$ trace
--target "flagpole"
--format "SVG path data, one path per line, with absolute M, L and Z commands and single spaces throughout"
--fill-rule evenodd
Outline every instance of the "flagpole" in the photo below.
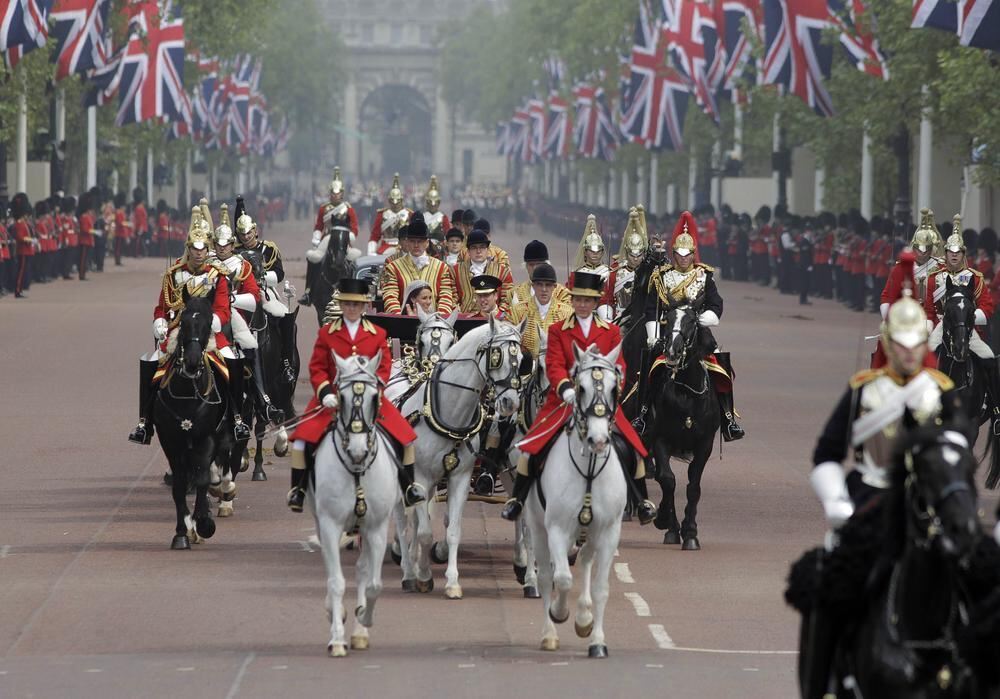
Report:
M 649 165 L 649 199 L 647 205 L 647 210 L 651 216 L 659 213 L 658 203 L 659 189 L 659 174 L 658 153 L 651 150 Z
M 86 184 L 88 189 L 97 185 L 97 113 L 96 106 L 89 106 L 87 109 L 87 140 L 86 163 Z
M 861 201 L 860 205 L 861 215 L 866 219 L 870 220 L 873 208 L 873 178 L 874 172 L 873 159 L 871 149 L 871 137 L 867 124 L 866 124 L 863 137 L 862 152 L 861 185 Z
M 26 88 L 26 75 L 22 67 L 21 75 L 22 81 L 22 88 L 18 95 L 17 102 L 16 137 L 16 192 L 27 192 L 27 111 Z

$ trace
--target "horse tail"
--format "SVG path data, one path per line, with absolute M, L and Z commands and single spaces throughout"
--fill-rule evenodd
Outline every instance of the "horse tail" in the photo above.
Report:
M 987 441 L 984 453 L 984 460 L 988 455 L 990 458 L 990 464 L 985 483 L 987 489 L 995 490 L 1000 482 L 1000 435 L 992 433 Z

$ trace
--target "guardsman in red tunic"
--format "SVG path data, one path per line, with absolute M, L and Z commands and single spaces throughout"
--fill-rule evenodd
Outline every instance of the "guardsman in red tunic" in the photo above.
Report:
M 10 202 L 11 215 L 14 220 L 11 230 L 11 236 L 16 244 L 17 270 L 15 281 L 15 298 L 25 298 L 24 291 L 30 287 L 32 266 L 36 243 L 30 223 L 31 207 L 30 202 L 26 194 L 18 192 Z
M 118 192 L 114 198 L 115 214 L 114 218 L 113 239 L 113 253 L 116 266 L 122 266 L 122 256 L 128 237 L 128 217 L 126 211 L 126 197 L 124 192 Z
M 409 220 L 413 213 L 410 209 L 404 208 L 404 196 L 399 183 L 399 174 L 396 173 L 387 197 L 389 206 L 377 211 L 372 227 L 367 251 L 369 255 L 387 255 L 399 246 L 398 236 L 399 230 L 410 222 Z
M 95 242 L 94 235 L 94 230 L 96 219 L 94 208 L 95 204 L 89 192 L 80 195 L 79 214 L 79 263 L 78 276 L 81 281 L 85 280 L 90 260 L 90 254 L 94 247 Z
M 372 359 L 379 356 L 379 365 L 376 373 L 383 386 L 389 381 L 392 359 L 386 332 L 363 317 L 364 310 L 370 301 L 368 280 L 346 278 L 339 281 L 337 295 L 342 316 L 320 328 L 309 365 L 310 379 L 315 392 L 304 414 L 313 414 L 298 426 L 293 434 L 291 486 L 287 500 L 288 507 L 297 513 L 302 511 L 316 447 L 327 431 L 338 407 L 337 372 L 335 357 L 363 356 Z M 414 443 L 416 435 L 410 425 L 391 402 L 383 399 L 379 405 L 378 425 L 403 447 L 399 480 L 406 507 L 427 500 L 423 488 L 414 482 Z
M 529 455 L 537 458 L 558 435 L 572 415 L 576 396 L 570 374 L 575 362 L 574 345 L 583 351 L 594 344 L 602 354 L 608 354 L 622 343 L 619 326 L 604 321 L 594 313 L 604 288 L 604 282 L 599 275 L 578 271 L 574 276 L 575 285 L 570 290 L 574 314 L 561 323 L 555 323 L 549 326 L 546 359 L 546 372 L 552 386 L 535 422 L 517 447 L 522 451 L 511 499 L 506 503 L 501 515 L 504 519 L 513 520 L 519 516 L 537 472 L 534 461 Z M 646 457 L 647 450 L 618 405 L 614 419 L 616 428 L 641 457 Z M 644 523 L 655 518 L 655 506 L 644 500 L 640 506 L 640 520 Z M 621 378 L 627 374 L 624 359 L 620 353 L 617 361 Z M 638 473 L 633 476 L 638 479 L 644 474 Z
M 329 202 L 319 207 L 312 235 L 312 248 L 307 253 L 307 270 L 305 290 L 298 302 L 302 305 L 311 305 L 310 292 L 329 243 L 328 234 L 330 226 L 350 229 L 350 245 L 354 246 L 358 233 L 358 220 L 354 208 L 344 200 L 345 190 L 339 167 L 335 167 L 333 179 L 329 187 Z
M 137 187 L 133 190 L 132 233 L 135 239 L 135 256 L 140 257 L 148 254 L 149 226 L 147 210 L 144 203 L 145 193 L 142 187 Z

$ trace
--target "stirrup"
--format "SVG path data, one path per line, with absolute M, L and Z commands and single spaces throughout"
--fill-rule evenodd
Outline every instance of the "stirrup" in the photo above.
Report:
M 523 504 L 516 498 L 510 498 L 505 504 L 501 514 L 502 518 L 508 521 L 516 521 L 519 517 L 523 509 Z
M 311 306 L 311 300 L 310 295 L 307 290 L 297 301 L 299 305 L 307 306 Z
M 147 424 L 144 418 L 140 418 L 138 423 L 128 437 L 128 441 L 143 445 L 150 445 L 153 435 L 152 425 L 147 425 Z
M 725 417 L 727 423 L 723 428 L 723 438 L 725 442 L 737 441 L 745 437 L 745 432 L 741 426 L 736 422 L 732 413 L 726 412 Z
M 289 491 L 287 497 L 287 504 L 290 510 L 294 512 L 300 513 L 303 511 L 305 498 L 305 492 L 300 486 L 294 486 Z
M 476 494 L 484 496 L 489 496 L 493 495 L 496 485 L 494 477 L 489 472 L 482 472 L 478 477 L 475 484 L 475 490 Z
M 250 439 L 251 435 L 250 428 L 243 422 L 241 417 L 237 415 L 234 419 L 233 429 L 234 435 L 237 441 L 245 441 Z
M 278 424 L 284 421 L 284 411 L 274 406 L 267 395 L 263 394 L 262 399 L 265 405 L 265 411 L 264 409 L 265 419 L 269 422 Z
M 658 513 L 657 507 L 649 499 L 644 499 L 637 505 L 636 512 L 640 525 L 646 525 L 655 520 Z

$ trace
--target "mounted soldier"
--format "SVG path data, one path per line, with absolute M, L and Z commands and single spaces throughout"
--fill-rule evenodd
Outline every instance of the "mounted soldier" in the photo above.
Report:
M 329 186 L 329 202 L 319 207 L 312 236 L 312 248 L 307 254 L 307 271 L 305 291 L 298 303 L 307 306 L 311 304 L 310 292 L 329 243 L 329 232 L 332 227 L 344 228 L 350 231 L 350 245 L 354 246 L 358 233 L 358 220 L 355 210 L 345 199 L 345 188 L 341 176 L 339 167 L 335 167 L 333 179 Z
M 230 294 L 226 268 L 210 257 L 211 225 L 203 217 L 200 207 L 194 207 L 184 255 L 163 274 L 159 297 L 155 308 L 152 332 L 158 349 L 140 359 L 140 417 L 137 425 L 129 436 L 129 441 L 147 446 L 151 441 L 154 433 L 151 417 L 152 402 L 155 395 L 159 360 L 170 352 L 168 340 L 178 325 L 187 297 L 204 297 L 211 300 L 213 312 L 212 327 L 216 352 L 211 355 L 221 357 L 223 366 L 214 365 L 215 370 L 229 385 L 229 415 L 237 441 L 250 439 L 250 430 L 243 422 L 238 410 L 243 398 L 243 361 L 237 358 L 221 328 L 230 321 Z
M 611 269 L 606 261 L 605 243 L 597 227 L 596 216 L 590 213 L 587 219 L 574 264 L 573 270 L 570 274 L 566 286 L 571 288 L 574 284 L 574 275 L 576 270 L 599 276 L 603 284 L 601 296 L 603 297 L 610 275 Z
M 433 296 L 434 310 L 445 315 L 450 314 L 455 307 L 455 289 L 451 271 L 445 263 L 427 255 L 428 235 L 427 227 L 421 215 L 415 214 L 409 222 L 405 230 L 409 252 L 386 264 L 382 277 L 382 295 L 385 313 L 401 314 L 406 297 L 406 289 L 411 282 L 422 279 L 430 286 Z
M 675 227 L 671 248 L 672 260 L 655 269 L 650 279 L 648 290 L 657 292 L 648 296 L 646 311 L 646 328 L 647 342 L 650 347 L 657 346 L 660 336 L 660 326 L 665 318 L 664 311 L 672 305 L 694 302 L 702 296 L 703 304 L 698 320 L 703 333 L 710 333 L 709 328 L 719 325 L 723 309 L 723 301 L 714 282 L 714 269 L 698 261 L 696 224 L 690 212 L 684 211 Z M 723 439 L 727 442 L 742 439 L 746 434 L 737 422 L 733 404 L 732 384 L 734 376 L 729 352 L 720 352 L 714 338 L 708 343 L 716 349 L 704 359 L 714 379 L 713 383 L 720 403 Z M 642 388 L 649 382 L 640 381 L 639 401 L 641 406 L 646 406 Z
M 639 206 L 630 209 L 628 225 L 622 239 L 621 249 L 612 267 L 598 312 L 606 319 L 613 319 L 618 323 L 622 315 L 631 303 L 636 270 L 645 258 L 648 244 L 643 208 Z
M 430 255 L 440 258 L 444 245 L 446 233 L 451 229 L 451 222 L 446 214 L 439 210 L 441 199 L 438 183 L 436 176 L 432 175 L 424 199 L 425 209 L 423 213 L 424 221 L 427 226 L 430 243 Z
M 407 225 L 413 213 L 410 209 L 404 207 L 404 195 L 399 183 L 399 174 L 396 173 L 387 196 L 388 207 L 377 210 L 372 227 L 367 251 L 369 255 L 377 254 L 386 255 L 392 252 L 394 248 L 398 247 L 398 234 L 401 228 Z

